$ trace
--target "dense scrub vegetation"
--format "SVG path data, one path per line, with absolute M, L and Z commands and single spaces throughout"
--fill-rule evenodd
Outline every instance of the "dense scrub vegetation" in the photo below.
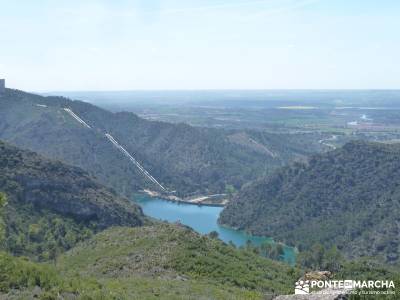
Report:
M 55 264 L 39 264 L 0 253 L 0 274 L 4 274 L 0 292 L 21 297 L 36 295 L 42 299 L 83 299 L 244 299 L 270 299 L 275 294 L 293 294 L 293 283 L 306 272 L 326 267 L 325 262 L 327 253 L 322 254 L 323 259 L 319 261 L 320 249 L 309 255 L 315 258 L 312 268 L 301 266 L 295 268 L 260 257 L 251 247 L 240 250 L 225 244 L 217 239 L 199 235 L 184 226 L 165 224 L 131 228 L 119 227 L 108 229 L 83 242 L 58 258 Z M 336 270 L 332 279 L 385 280 L 394 280 L 399 287 L 399 273 L 389 267 L 366 260 L 350 261 L 338 257 Z M 396 296 L 388 297 L 352 297 L 352 299 L 396 299 Z
M 399 233 L 397 228 L 399 208 L 399 147 L 360 143 L 352 143 L 337 151 L 311 159 L 308 164 L 298 164 L 281 170 L 267 179 L 244 188 L 236 202 L 223 214 L 226 223 L 296 244 L 301 250 L 296 268 L 263 257 L 279 259 L 282 254 L 282 245 L 238 248 L 219 241 L 216 235 L 202 236 L 181 225 L 153 224 L 144 217 L 139 207 L 99 184 L 81 169 L 45 159 L 34 153 L 20 150 L 0 142 L 0 191 L 7 192 L 8 198 L 0 193 L 0 299 L 25 299 L 33 297 L 43 299 L 260 299 L 278 294 L 293 293 L 293 284 L 306 270 L 325 269 L 334 272 L 336 278 L 395 279 L 399 288 L 399 275 L 396 270 L 366 259 L 351 261 L 344 259 L 339 250 L 349 257 L 370 255 L 395 265 L 398 261 Z M 289 152 L 279 151 L 279 144 L 272 143 L 271 135 L 227 132 L 145 121 L 131 114 L 112 114 L 89 105 L 60 98 L 46 98 L 9 90 L 0 105 L 0 133 L 8 139 L 86 168 L 92 172 L 99 171 L 100 179 L 125 194 L 145 185 L 137 175 L 114 151 L 98 131 L 85 131 L 59 109 L 65 106 L 70 106 L 99 128 L 127 141 L 128 147 L 138 150 L 144 162 L 158 175 L 172 185 L 184 185 L 183 193 L 201 189 L 208 191 L 229 190 L 231 194 L 250 176 L 269 172 L 264 168 L 283 163 L 282 158 L 273 157 L 277 153 L 288 153 L 286 158 L 307 153 L 293 148 Z M 239 210 L 246 220 L 232 219 Z M 49 105 L 44 111 L 36 107 L 37 103 Z M 103 117 L 112 121 L 100 123 Z M 250 148 L 245 142 L 252 139 Z M 244 196 L 252 198 L 244 202 Z M 315 245 L 320 240 L 324 245 Z
M 299 271 L 282 263 L 276 262 L 263 258 L 251 251 L 237 249 L 218 240 L 202 236 L 183 226 L 164 224 L 132 228 L 114 228 L 106 230 L 98 234 L 93 238 L 81 244 L 60 257 L 57 263 L 59 268 L 65 275 L 76 272 L 82 276 L 93 276 L 100 280 L 122 279 L 127 280 L 136 276 L 142 276 L 146 278 L 161 278 L 165 280 L 202 282 L 211 285 L 239 288 L 265 294 L 292 293 L 292 283 L 299 275 Z M 181 294 L 177 298 L 185 295 Z
M 128 228 L 118 227 L 104 231 L 69 251 L 50 264 L 46 263 L 34 263 L 25 258 L 17 258 L 0 250 L 0 298 L 13 299 L 37 298 L 44 299 L 158 299 L 191 299 L 195 298 L 210 299 L 261 299 L 265 293 L 274 294 L 289 290 L 290 283 L 297 276 L 296 270 L 279 263 L 263 259 L 250 251 L 238 250 L 221 242 L 221 241 L 197 234 L 188 228 L 176 225 L 160 224 L 136 228 Z M 4 195 L 0 193 L 0 229 L 4 229 L 4 217 L 7 201 Z M 4 235 L 0 235 L 0 243 L 4 242 Z
M 226 186 L 230 185 L 238 189 L 247 181 L 266 174 L 290 160 L 304 156 L 316 150 L 318 143 L 312 147 L 308 140 L 277 134 L 260 133 L 249 131 L 243 133 L 218 129 L 192 127 L 188 125 L 147 121 L 131 113 L 112 113 L 89 104 L 58 97 L 44 97 L 7 89 L 0 102 L 0 138 L 22 147 L 35 151 L 48 157 L 55 158 L 79 167 L 97 176 L 104 185 L 111 187 L 126 196 L 131 196 L 136 191 L 145 187 L 154 188 L 143 177 L 104 137 L 104 132 L 110 133 L 149 170 L 151 174 L 166 186 L 182 195 L 193 193 L 210 193 L 225 192 Z M 68 106 L 96 129 L 92 130 L 83 127 L 61 109 Z M 36 106 L 38 104 L 48 107 Z
M 340 149 L 325 154 L 313 156 L 307 163 L 298 163 L 280 170 L 273 175 L 245 187 L 221 214 L 220 222 L 261 235 L 271 236 L 286 243 L 298 246 L 300 250 L 308 249 L 317 242 L 329 248 L 335 245 L 349 258 L 365 256 L 371 256 L 380 261 L 395 264 L 399 263 L 400 243 L 400 230 L 398 225 L 400 210 L 400 144 L 389 145 L 363 142 L 350 142 Z
M 201 236 L 185 226 L 162 223 L 149 226 L 131 228 L 117 227 L 106 230 L 81 243 L 51 263 L 34 263 L 25 258 L 18 258 L 0 251 L 0 298 L 11 299 L 25 299 L 29 298 L 48 299 L 224 299 L 270 299 L 274 295 L 293 292 L 293 282 L 301 275 L 300 266 L 304 271 L 325 268 L 334 271 L 325 262 L 335 258 L 335 279 L 355 278 L 360 279 L 381 279 L 396 280 L 396 287 L 399 283 L 399 274 L 387 268 L 368 261 L 352 262 L 345 261 L 335 250 L 336 255 L 332 256 L 324 250 L 322 246 L 315 248 L 304 256 L 309 259 L 299 261 L 299 268 L 293 268 L 281 263 L 261 258 L 256 248 L 250 245 L 243 249 L 237 249 L 220 241 L 214 236 Z M 0 194 L 0 225 L 5 223 L 3 219 L 7 201 L 3 194 Z M 311 263 L 311 268 L 305 267 L 302 262 Z M 394 297 L 385 297 L 384 299 L 397 299 Z M 4 236 L 0 236 L 0 244 Z
M 76 270 L 70 269 L 71 275 L 63 274 L 53 264 L 34 263 L 22 258 L 17 258 L 0 251 L 0 299 L 30 299 L 34 298 L 41 299 L 83 299 L 87 300 L 110 299 L 168 299 L 172 300 L 179 299 L 262 299 L 262 293 L 255 291 L 242 289 L 232 286 L 197 280 L 183 280 L 154 277 L 139 276 L 134 274 L 128 277 L 120 278 L 104 278 L 78 275 Z
M 8 207 L 6 219 L 7 225 L 7 233 L 3 248 L 11 253 L 18 256 L 25 255 L 40 261 L 54 260 L 61 253 L 71 248 L 79 242 L 91 237 L 96 232 L 100 229 L 93 223 L 77 222 L 69 217 L 60 215 L 48 210 L 43 210 L 37 211 L 31 206 L 12 205 L 13 207 Z
M 109 230 L 101 231 L 113 225 L 133 226 L 151 224 L 141 213 L 140 209 L 126 200 L 120 198 L 94 181 L 82 170 L 45 159 L 32 152 L 20 150 L 0 142 L 0 189 L 6 192 L 8 197 L 0 193 L 0 298 L 13 299 L 39 298 L 45 299 L 154 299 L 161 296 L 165 299 L 191 299 L 195 298 L 214 299 L 261 299 L 265 293 L 274 294 L 289 291 L 292 282 L 296 276 L 296 270 L 283 264 L 264 259 L 251 251 L 239 250 L 214 238 L 202 236 L 183 226 L 165 224 L 136 227 L 117 227 Z
M 40 260 L 53 259 L 61 252 L 71 248 L 77 243 L 89 237 L 94 233 L 113 225 L 120 225 L 135 226 L 144 224 L 145 219 L 140 208 L 127 200 L 119 197 L 111 191 L 101 186 L 80 169 L 64 165 L 60 162 L 50 161 L 31 152 L 18 149 L 0 142 L 0 191 L 5 192 L 8 196 L 3 219 L 4 225 L 4 239 L 2 247 L 14 254 L 30 256 Z

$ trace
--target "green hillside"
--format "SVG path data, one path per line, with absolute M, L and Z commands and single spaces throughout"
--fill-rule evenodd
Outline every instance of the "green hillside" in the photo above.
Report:
M 134 228 L 118 227 L 108 229 L 81 243 L 65 254 L 54 258 L 53 263 L 36 263 L 24 258 L 18 258 L 0 250 L 0 299 L 9 299 L 146 299 L 263 299 L 266 295 L 270 296 L 290 292 L 292 283 L 299 274 L 297 270 L 283 264 L 262 258 L 251 250 L 240 250 L 207 236 L 201 236 L 185 226 L 166 224 L 159 224 Z M 0 193 L 0 244 L 4 242 L 4 228 L 9 224 L 4 217 L 7 213 L 7 199 Z M 61 237 L 59 232 L 57 237 Z
M 80 241 L 89 237 L 94 233 L 113 225 L 136 226 L 141 225 L 146 221 L 140 207 L 123 198 L 118 197 L 114 192 L 103 187 L 80 168 L 65 165 L 60 162 L 46 159 L 32 152 L 19 149 L 0 142 L 0 190 L 8 195 L 8 203 L 5 209 L 4 219 L 6 224 L 4 248 L 17 255 L 27 255 L 42 260 L 54 258 L 58 253 L 70 248 Z
M 308 249 L 318 242 L 327 247 L 335 245 L 350 258 L 365 256 L 371 256 L 383 262 L 394 264 L 399 263 L 400 239 L 399 217 L 400 213 L 400 144 L 391 145 L 362 142 L 350 142 L 342 148 L 325 154 L 313 156 L 306 164 L 298 163 L 280 170 L 273 175 L 244 187 L 236 197 L 221 214 L 219 222 L 233 227 L 247 230 L 255 234 L 271 236 L 280 241 L 297 246 L 301 249 Z
M 131 113 L 112 113 L 89 104 L 60 97 L 45 97 L 7 89 L 0 101 L 0 138 L 16 145 L 82 168 L 98 178 L 104 184 L 129 197 L 136 191 L 145 187 L 154 188 L 123 155 L 114 148 L 104 137 L 105 132 L 112 134 L 154 177 L 171 190 L 176 190 L 179 195 L 186 195 L 192 193 L 210 193 L 225 192 L 227 186 L 234 186 L 237 190 L 247 181 L 269 173 L 274 169 L 295 158 L 302 158 L 311 153 L 319 150 L 320 145 L 311 143 L 305 138 L 294 138 L 288 135 L 279 135 L 248 131 L 244 132 L 194 127 L 183 124 L 172 124 L 144 120 Z M 94 129 L 85 128 L 64 111 L 64 107 L 69 107 Z
M 57 259 L 56 264 L 35 263 L 0 252 L 0 299 L 29 299 L 33 296 L 40 299 L 162 299 L 172 300 L 181 299 L 229 300 L 272 299 L 275 294 L 293 294 L 293 282 L 302 274 L 298 271 L 282 264 L 264 259 L 249 250 L 238 250 L 217 240 L 201 236 L 183 227 L 177 225 L 159 224 L 159 225 L 130 228 L 115 227 L 102 232 L 71 250 Z M 398 288 L 400 278 L 398 273 L 390 268 L 365 260 L 344 262 L 339 272 L 335 274 L 334 279 L 356 278 L 360 280 L 394 280 L 397 288 L 396 293 L 400 292 Z M 377 296 L 353 297 L 350 299 L 397 299 L 396 295 L 388 296 Z
M 116 196 L 113 191 L 106 189 L 78 168 L 65 165 L 61 162 L 49 160 L 35 153 L 0 142 L 0 190 L 5 192 L 0 194 L 0 299 L 26 299 L 32 297 L 43 299 L 100 299 L 176 299 L 261 299 L 266 294 L 282 294 L 290 291 L 294 280 L 299 276 L 298 271 L 284 264 L 263 258 L 251 250 L 239 250 L 216 239 L 198 234 L 183 225 L 153 224 L 143 216 L 140 208 L 127 200 Z
M 280 262 L 267 259 L 260 255 L 260 249 L 250 245 L 242 249 L 224 243 L 211 235 L 203 236 L 180 224 L 154 223 L 147 220 L 139 208 L 100 185 L 79 168 L 67 166 L 59 162 L 46 159 L 34 153 L 0 143 L 0 189 L 9 195 L 0 194 L 0 299 L 170 299 L 239 299 L 269 299 L 276 295 L 293 293 L 293 283 L 305 272 Z M 321 265 L 316 252 L 300 253 L 300 268 L 315 270 L 323 266 L 334 271 L 337 279 L 353 274 L 368 279 L 385 278 L 398 280 L 398 274 L 390 269 L 367 262 L 346 262 L 337 254 L 325 253 Z
M 132 228 L 119 227 L 106 230 L 83 243 L 59 258 L 55 264 L 38 264 L 0 253 L 0 272 L 0 279 L 0 297 L 6 294 L 9 300 L 13 294 L 18 299 L 26 299 L 35 294 L 42 299 L 55 299 L 59 295 L 64 299 L 224 299 L 229 300 L 262 299 L 266 296 L 292 292 L 292 284 L 298 275 L 296 270 L 282 264 L 262 258 L 250 251 L 238 250 L 217 240 L 201 236 L 186 228 L 174 225 L 160 224 L 161 225 Z
M 166 299 L 190 299 L 184 297 L 201 297 L 203 293 L 212 299 L 220 293 L 229 299 L 229 290 L 233 293 L 230 297 L 236 295 L 249 295 L 272 294 L 276 293 L 291 292 L 291 284 L 297 275 L 295 270 L 283 264 L 265 259 L 250 251 L 238 250 L 217 240 L 202 236 L 183 226 L 163 224 L 134 228 L 115 228 L 104 231 L 93 238 L 79 245 L 61 257 L 57 265 L 62 274 L 67 277 L 77 273 L 84 278 L 93 277 L 109 287 L 113 283 L 125 288 L 124 297 L 129 300 L 151 293 L 162 296 Z M 140 285 L 146 283 L 153 288 L 149 291 Z M 239 292 L 239 288 L 245 291 Z

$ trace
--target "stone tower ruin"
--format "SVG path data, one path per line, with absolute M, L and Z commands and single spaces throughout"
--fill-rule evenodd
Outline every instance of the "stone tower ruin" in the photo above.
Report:
M 0 94 L 3 94 L 5 91 L 5 79 L 0 79 Z

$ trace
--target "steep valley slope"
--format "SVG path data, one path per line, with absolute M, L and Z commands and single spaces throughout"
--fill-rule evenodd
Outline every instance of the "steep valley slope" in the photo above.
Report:
M 101 185 L 80 168 L 66 165 L 60 162 L 47 159 L 35 153 L 0 142 L 0 299 L 200 299 L 263 299 L 265 295 L 275 295 L 291 292 L 294 280 L 299 276 L 298 270 L 283 263 L 264 258 L 251 249 L 238 249 L 210 236 L 204 236 L 183 225 L 155 222 L 144 217 L 140 208 L 127 199 L 119 197 L 111 190 Z
M 314 156 L 306 163 L 297 163 L 279 170 L 272 175 L 245 186 L 223 211 L 220 217 L 220 223 L 261 235 L 272 236 L 278 240 L 297 246 L 301 249 L 309 248 L 316 243 L 322 243 L 325 247 L 335 245 L 350 258 L 365 256 L 371 256 L 383 262 L 398 265 L 400 258 L 400 144 L 385 144 L 354 141 L 334 151 Z
M 146 223 L 146 219 L 143 214 L 141 208 L 127 199 L 117 196 L 115 192 L 102 186 L 80 168 L 65 165 L 61 162 L 48 160 L 35 153 L 17 148 L 0 142 L 0 192 L 7 194 L 7 203 L 4 214 L 4 219 L 6 224 L 3 248 L 16 255 L 25 255 L 40 260 L 52 259 L 58 254 L 72 247 L 77 243 L 94 234 L 111 226 L 140 226 Z
M 106 132 L 111 134 L 159 181 L 170 190 L 174 190 L 181 196 L 197 193 L 224 193 L 228 185 L 238 189 L 246 182 L 267 174 L 290 161 L 303 158 L 311 153 L 322 150 L 316 139 L 310 139 L 310 135 L 293 136 L 249 131 L 232 131 L 217 129 L 193 127 L 183 124 L 173 124 L 144 120 L 131 113 L 112 113 L 90 104 L 59 97 L 45 97 L 8 89 L 0 98 L 0 138 L 16 145 L 82 168 L 98 178 L 100 182 L 129 197 L 135 192 L 146 187 L 151 189 L 155 188 L 104 136 Z M 63 108 L 70 108 L 93 128 L 88 129 L 71 117 Z

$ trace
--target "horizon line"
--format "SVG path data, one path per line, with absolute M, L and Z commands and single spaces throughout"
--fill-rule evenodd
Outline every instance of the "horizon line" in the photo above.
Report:
M 90 89 L 86 90 L 52 90 L 32 91 L 30 92 L 37 93 L 45 94 L 62 93 L 107 93 L 112 92 L 116 93 L 131 92 L 210 92 L 239 91 L 243 92 L 250 91 L 400 91 L 400 88 L 222 88 L 218 89 L 212 88 L 186 89 L 185 88 L 179 89 L 126 89 L 94 90 Z

